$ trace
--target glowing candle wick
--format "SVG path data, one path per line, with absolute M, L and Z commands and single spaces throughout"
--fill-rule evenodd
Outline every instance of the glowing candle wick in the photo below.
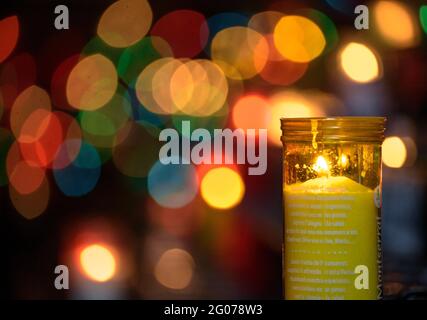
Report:
M 318 176 L 322 176 L 324 175 L 329 176 L 330 173 L 329 166 L 326 160 L 323 156 L 319 156 L 316 161 L 316 162 L 313 166 L 313 170 L 314 170 L 320 175 Z

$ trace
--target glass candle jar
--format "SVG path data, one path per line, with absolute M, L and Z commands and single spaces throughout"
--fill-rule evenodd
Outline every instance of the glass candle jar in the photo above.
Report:
M 384 139 L 385 117 L 337 117 L 335 118 L 313 118 L 281 119 L 282 139 L 284 149 L 283 168 L 284 216 L 283 258 L 284 299 L 328 299 L 341 300 L 352 299 L 374 300 L 382 298 L 381 262 L 381 146 Z

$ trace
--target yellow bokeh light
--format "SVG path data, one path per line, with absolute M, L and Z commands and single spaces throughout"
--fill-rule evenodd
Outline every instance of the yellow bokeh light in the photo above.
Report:
M 238 80 L 243 79 L 250 79 L 260 72 L 264 67 L 268 59 L 269 53 L 269 46 L 263 35 L 249 28 L 243 27 L 231 27 L 218 32 L 212 40 L 211 49 L 211 56 L 213 61 L 222 68 L 226 76 L 229 78 Z
M 407 149 L 403 140 L 395 135 L 391 137 L 387 137 L 384 141 L 382 147 L 382 160 L 385 165 L 391 168 L 401 168 L 405 164 L 407 156 Z
M 185 289 L 190 283 L 193 277 L 195 263 L 191 255 L 187 251 L 180 249 L 176 248 L 165 251 L 160 258 L 155 267 L 154 273 L 155 277 L 159 283 L 168 288 L 178 290 Z
M 178 59 L 173 59 L 166 63 L 159 68 L 154 75 L 152 79 L 152 94 L 154 99 L 160 108 L 167 114 L 172 114 L 176 113 L 178 109 L 172 98 L 172 93 L 170 87 L 170 82 L 172 77 L 176 70 L 182 66 L 184 62 Z
M 113 3 L 102 15 L 98 25 L 97 32 L 101 39 L 111 46 L 122 48 L 130 46 L 142 39 L 147 33 L 151 25 L 153 16 L 151 8 L 149 4 L 146 0 L 120 0 Z
M 341 67 L 347 76 L 354 81 L 362 83 L 367 83 L 376 80 L 380 75 L 380 65 L 376 55 L 372 50 L 365 45 L 359 43 L 351 42 L 343 49 L 341 53 L 340 58 Z
M 207 204 L 214 208 L 221 209 L 229 209 L 239 204 L 244 196 L 245 190 L 245 186 L 239 173 L 227 167 L 213 168 L 203 177 L 201 184 L 201 195 Z
M 320 106 L 312 103 L 302 95 L 294 92 L 285 92 L 272 98 L 271 105 L 272 105 L 271 112 L 271 120 L 268 127 L 268 139 L 271 144 L 278 146 L 282 146 L 280 138 L 282 134 L 280 123 L 280 118 L 297 118 L 320 117 L 325 115 Z
M 284 16 L 277 24 L 274 31 L 274 42 L 277 49 L 282 56 L 290 61 L 303 63 L 311 61 L 320 55 L 323 51 L 326 45 L 326 39 L 321 29 L 314 22 L 307 18 L 300 16 Z
M 208 60 L 201 60 L 191 60 L 177 67 L 170 80 L 170 92 L 171 98 L 177 110 L 186 114 L 198 116 L 208 116 L 218 111 L 223 107 L 227 97 L 228 91 L 228 83 L 222 70 L 215 64 Z
M 81 110 L 92 111 L 100 108 L 110 101 L 116 91 L 118 83 L 118 76 L 114 64 L 104 56 L 100 54 L 94 54 L 83 59 L 73 68 L 67 80 L 66 89 L 67 98 L 70 105 L 77 109 Z
M 116 272 L 116 260 L 113 254 L 110 250 L 103 246 L 98 244 L 93 244 L 83 249 L 80 254 L 80 262 L 83 270 L 86 276 L 92 280 L 99 282 L 105 282 L 113 278 Z
M 416 44 L 419 39 L 419 30 L 415 23 L 415 19 L 409 8 L 401 2 L 393 1 L 379 1 L 374 8 L 374 15 L 376 24 L 379 32 L 390 45 L 402 48 L 410 47 Z
M 162 106 L 159 105 L 154 97 L 153 90 L 153 78 L 161 68 L 167 64 L 175 60 L 169 57 L 165 57 L 154 61 L 142 70 L 138 77 L 135 85 L 135 89 L 137 97 L 140 102 L 145 108 L 151 112 L 158 114 L 170 114 L 172 110 L 163 110 Z

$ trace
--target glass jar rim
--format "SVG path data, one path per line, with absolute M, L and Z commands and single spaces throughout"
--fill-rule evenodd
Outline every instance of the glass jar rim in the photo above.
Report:
M 384 137 L 386 118 L 382 117 L 342 116 L 336 117 L 319 117 L 297 118 L 281 118 L 282 142 L 298 142 L 313 141 L 313 135 L 318 142 L 362 142 L 383 143 Z

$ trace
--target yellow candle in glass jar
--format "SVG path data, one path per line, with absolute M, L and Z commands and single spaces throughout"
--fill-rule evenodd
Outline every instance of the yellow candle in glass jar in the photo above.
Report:
M 371 189 L 343 176 L 324 176 L 285 186 L 284 191 L 285 218 L 284 225 L 284 271 L 285 299 L 377 299 L 380 291 L 379 285 L 378 268 L 381 256 L 378 250 L 379 232 L 379 208 L 378 194 Z
M 281 118 L 283 150 L 284 233 L 283 244 L 284 253 L 283 266 L 284 294 L 285 299 L 296 299 L 373 300 L 382 298 L 381 243 L 381 196 L 381 145 L 384 140 L 385 123 L 386 119 L 382 117 L 333 117 L 329 118 Z

